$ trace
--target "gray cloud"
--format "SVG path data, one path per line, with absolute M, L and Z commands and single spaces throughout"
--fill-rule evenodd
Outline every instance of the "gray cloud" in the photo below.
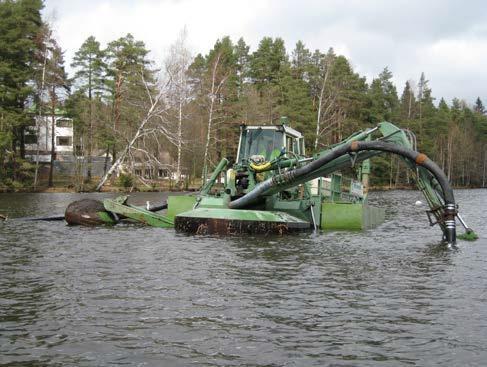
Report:
M 201 1 L 197 0 L 79 1 L 46 0 L 46 13 L 57 8 L 59 38 L 63 47 L 68 50 L 66 55 L 68 60 L 84 39 L 92 34 L 104 43 L 130 32 L 147 43 L 155 60 L 162 60 L 166 49 L 183 26 L 187 26 L 191 43 L 195 52 L 207 52 L 217 38 L 228 35 L 235 39 L 241 36 L 255 49 L 263 36 L 281 36 L 285 41 L 290 54 L 297 40 L 302 40 L 311 49 L 319 48 L 325 52 L 330 46 L 349 57 L 356 70 L 367 77 L 369 81 L 386 66 L 392 70 L 399 94 L 406 80 L 419 78 L 420 73 L 424 71 L 437 98 L 444 97 L 449 101 L 454 97 L 464 98 L 471 103 L 478 95 L 487 102 L 487 69 L 484 64 L 487 59 L 487 7 L 483 1 L 477 0 L 462 2 L 448 0 L 420 1 L 388 1 L 382 0 L 360 1 L 317 0 L 299 1 L 284 0 L 238 1 L 221 0 Z

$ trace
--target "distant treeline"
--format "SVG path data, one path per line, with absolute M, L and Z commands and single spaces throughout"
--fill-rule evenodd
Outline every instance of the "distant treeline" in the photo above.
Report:
M 418 81 L 409 80 L 399 94 L 392 80 L 392 74 L 387 67 L 369 84 L 365 78 L 354 71 L 349 60 L 332 49 L 310 51 L 300 40 L 290 53 L 281 38 L 264 37 L 253 53 L 242 38 L 235 42 L 228 37 L 220 38 L 206 55 L 192 55 L 186 44 L 186 33 L 182 31 L 163 61 L 154 64 L 144 43 L 129 34 L 111 42 L 104 49 L 94 37 L 89 37 L 77 51 L 71 65 L 75 73 L 70 79 L 65 72 L 62 48 L 53 36 L 50 25 L 41 18 L 42 0 L 0 1 L 0 184 L 13 185 L 30 184 L 35 177 L 33 165 L 25 162 L 25 135 L 32 131 L 33 114 L 52 114 L 62 109 L 74 120 L 76 153 L 86 156 L 85 182 L 91 180 L 90 163 L 94 155 L 103 155 L 113 163 L 119 158 L 133 173 L 138 162 L 169 169 L 177 180 L 200 178 L 205 166 L 212 168 L 223 156 L 235 156 L 240 124 L 276 124 L 281 116 L 288 116 L 291 125 L 305 134 L 308 154 L 341 140 L 353 132 L 375 126 L 379 121 L 387 120 L 415 132 L 419 149 L 427 154 L 441 166 L 455 186 L 485 186 L 487 177 L 487 116 L 481 99 L 467 102 L 456 98 L 448 103 L 443 99 L 435 100 L 425 74 L 418 75 Z M 375 159 L 373 184 L 397 186 L 409 183 L 410 176 L 396 157 L 385 156 Z

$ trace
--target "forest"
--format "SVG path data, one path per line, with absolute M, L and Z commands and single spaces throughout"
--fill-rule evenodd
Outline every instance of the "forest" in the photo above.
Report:
M 88 187 L 94 187 L 100 178 L 93 175 L 90 167 L 94 156 L 106 158 L 105 177 L 112 173 L 113 163 L 126 167 L 127 174 L 147 185 L 147 179 L 135 173 L 134 163 L 141 160 L 158 167 L 167 167 L 176 184 L 197 182 L 224 157 L 233 157 L 237 149 L 240 124 L 278 124 L 281 116 L 287 116 L 292 127 L 305 134 L 308 154 L 312 154 L 358 130 L 369 128 L 385 120 L 416 133 L 419 149 L 437 162 L 456 187 L 485 187 L 487 182 L 487 111 L 480 97 L 473 101 L 465 101 L 461 97 L 448 101 L 434 96 L 426 72 L 400 86 L 393 85 L 392 72 L 387 67 L 370 81 L 355 71 L 350 60 L 336 53 L 331 46 L 311 51 L 301 40 L 288 50 L 282 38 L 263 37 L 257 45 L 248 45 L 243 38 L 221 37 L 207 53 L 194 55 L 188 45 L 186 30 L 181 30 L 163 60 L 152 60 L 144 42 L 127 33 L 103 46 L 93 35 L 80 44 L 70 65 L 73 75 L 67 75 L 63 48 L 56 39 L 52 26 L 42 18 L 43 1 L 39 0 L 2 0 L 0 4 L 0 186 L 19 188 L 38 185 L 36 164 L 27 160 L 25 152 L 26 136 L 36 115 L 47 115 L 62 111 L 74 121 L 76 155 L 84 157 L 80 180 Z M 395 156 L 382 156 L 373 160 L 373 186 L 404 187 L 410 183 L 409 173 Z M 54 185 L 51 171 L 48 184 Z

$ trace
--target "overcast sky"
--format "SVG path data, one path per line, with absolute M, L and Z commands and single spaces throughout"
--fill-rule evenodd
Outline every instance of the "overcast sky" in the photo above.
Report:
M 65 52 L 67 66 L 71 61 L 72 56 L 88 36 L 92 35 L 104 45 L 108 42 L 130 33 L 137 39 L 143 40 L 151 51 L 151 58 L 157 63 L 161 63 L 169 46 L 183 27 L 187 27 L 189 44 L 193 53 L 207 53 L 218 38 L 228 35 L 235 41 L 242 36 L 254 51 L 263 36 L 283 37 L 289 54 L 300 39 L 312 50 L 318 48 L 324 52 L 330 47 L 349 58 L 356 71 L 366 76 L 369 82 L 387 65 L 393 73 L 399 95 L 407 79 L 419 80 L 420 72 L 424 71 L 436 98 L 444 97 L 448 102 L 454 97 L 459 97 L 472 104 L 478 95 L 487 104 L 487 2 L 480 0 L 466 1 L 444 0 L 401 1 L 393 0 L 301 0 L 297 1 L 281 0 L 234 1 L 230 0 L 80 0 L 46 0 L 45 17 L 53 20 L 58 39 Z

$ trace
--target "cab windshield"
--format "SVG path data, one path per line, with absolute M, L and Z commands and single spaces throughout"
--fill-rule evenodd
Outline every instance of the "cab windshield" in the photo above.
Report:
M 266 161 L 269 161 L 279 156 L 281 150 L 283 146 L 283 132 L 275 130 L 258 128 L 260 129 L 249 129 L 243 131 L 242 141 L 238 159 L 241 163 L 245 159 L 247 159 L 253 155 L 260 155 L 265 157 Z

